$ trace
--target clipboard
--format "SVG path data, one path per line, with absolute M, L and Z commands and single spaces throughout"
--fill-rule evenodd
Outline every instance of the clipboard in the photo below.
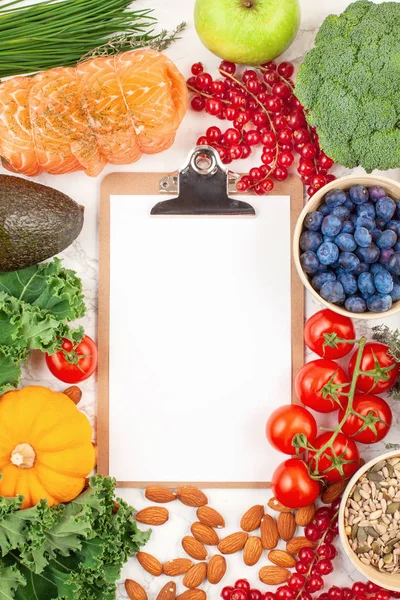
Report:
M 184 484 L 221 488 L 260 488 L 269 487 L 268 477 L 272 474 L 273 452 L 266 441 L 262 448 L 258 438 L 258 449 L 251 450 L 265 462 L 265 477 L 244 478 L 234 476 L 208 477 L 225 448 L 218 445 L 216 427 L 210 438 L 208 425 L 212 420 L 214 415 L 202 415 L 202 411 L 213 413 L 219 401 L 204 395 L 191 403 L 192 393 L 188 394 L 188 402 L 175 406 L 176 414 L 171 417 L 167 409 L 174 406 L 175 396 L 171 399 L 162 387 L 174 395 L 176 389 L 169 389 L 181 380 L 178 367 L 173 375 L 162 370 L 170 358 L 167 345 L 162 356 L 158 352 L 158 340 L 165 340 L 160 327 L 167 323 L 168 336 L 173 337 L 171 323 L 179 324 L 181 314 L 185 316 L 183 327 L 185 347 L 172 365 L 174 369 L 181 359 L 186 366 L 184 373 L 191 371 L 194 389 L 207 380 L 204 364 L 212 371 L 213 384 L 210 394 L 217 388 L 221 398 L 225 391 L 225 383 L 222 387 L 214 386 L 214 380 L 218 375 L 218 354 L 213 364 L 207 362 L 209 353 L 213 353 L 218 343 L 208 345 L 192 371 L 188 356 L 197 350 L 195 339 L 193 348 L 188 347 L 186 330 L 190 327 L 187 306 L 179 303 L 181 298 L 170 299 L 182 278 L 177 276 L 165 278 L 165 270 L 184 254 L 189 256 L 199 271 L 203 271 L 202 253 L 196 258 L 189 246 L 205 223 L 212 225 L 205 238 L 201 237 L 202 251 L 214 240 L 214 254 L 208 255 L 209 265 L 220 252 L 218 232 L 227 232 L 231 251 L 238 252 L 230 230 L 236 230 L 249 242 L 256 231 L 255 247 L 249 256 L 241 249 L 237 256 L 245 262 L 238 270 L 246 277 L 253 264 L 262 261 L 262 244 L 267 241 L 262 230 L 252 229 L 262 213 L 267 224 L 266 213 L 272 205 L 272 196 L 260 197 L 235 193 L 238 176 L 226 170 L 221 163 L 218 155 L 212 148 L 203 146 L 193 150 L 186 165 L 177 173 L 114 173 L 105 177 L 101 186 L 100 219 L 100 258 L 98 338 L 99 350 L 99 394 L 97 432 L 99 474 L 116 476 L 119 487 L 144 487 L 155 484 L 177 487 Z M 276 407 L 295 400 L 294 379 L 304 360 L 303 326 L 304 322 L 304 290 L 291 259 L 287 271 L 289 296 L 278 300 L 280 304 L 289 303 L 291 312 L 289 350 L 291 367 L 285 378 L 286 396 L 277 398 Z M 273 193 L 274 203 L 282 197 L 291 199 L 287 209 L 288 218 L 286 238 L 290 248 L 294 226 L 303 206 L 303 187 L 298 177 L 291 176 L 283 183 L 277 183 Z M 146 261 L 158 239 L 156 234 L 151 244 L 148 238 L 153 233 L 143 234 L 142 227 L 147 227 L 150 220 L 158 229 L 174 223 L 173 227 L 149 269 L 134 269 Z M 138 295 L 132 293 L 119 304 L 118 296 L 114 297 L 123 277 L 113 275 L 113 264 L 117 271 L 124 260 L 126 272 L 133 263 L 133 276 L 138 279 L 135 288 Z M 213 305 L 206 296 L 201 297 L 202 306 L 196 308 L 198 316 L 205 307 L 210 311 L 209 319 L 218 327 L 226 311 L 232 310 L 230 299 L 233 294 L 219 306 L 217 296 Z M 126 246 L 120 241 L 131 211 L 137 211 L 142 203 L 146 204 L 145 212 L 130 220 L 136 223 L 135 238 L 144 235 L 142 242 L 148 249 L 137 246 L 135 252 L 131 252 L 132 237 L 126 240 Z M 156 277 L 175 284 L 154 302 L 154 298 L 146 297 L 146 288 L 139 280 L 139 275 L 145 278 L 147 286 L 154 285 L 153 273 L 160 269 L 159 261 L 164 265 Z M 252 321 L 252 312 L 241 306 L 228 323 L 225 334 L 238 326 L 240 332 L 246 336 L 246 330 L 238 323 L 246 313 L 253 332 L 259 328 Z M 229 358 L 235 357 L 235 364 L 229 370 L 226 382 L 251 365 L 252 357 L 245 356 L 242 366 L 240 346 Z M 132 359 L 118 358 L 117 342 L 126 334 L 131 336 Z M 264 285 L 266 297 L 276 299 L 274 285 L 256 274 L 252 278 L 252 285 Z M 160 440 L 164 434 L 163 423 L 173 425 L 181 418 L 183 424 L 175 431 L 173 451 L 167 437 Z M 229 411 L 221 412 L 218 432 L 223 426 L 224 415 L 234 419 L 234 410 L 240 409 L 246 419 L 246 413 L 236 400 Z M 206 465 L 200 468 L 203 443 L 217 446 L 214 454 L 208 456 Z M 183 240 L 182 255 L 176 248 L 170 263 L 164 256 L 177 242 L 175 237 L 181 235 Z M 159 328 L 149 332 L 153 345 L 149 344 L 143 333 L 143 322 L 152 324 L 155 319 Z M 222 293 L 230 287 L 218 281 L 220 273 L 222 279 L 226 270 L 223 266 L 212 282 Z M 258 406 L 248 406 L 254 413 L 253 426 L 264 428 Z M 229 391 L 249 401 L 240 381 Z M 153 406 L 153 397 L 147 393 L 148 386 L 155 383 L 157 400 Z M 183 474 L 174 477 L 175 469 L 170 467 L 174 457 Z M 129 445 L 137 436 L 142 438 L 140 445 L 131 451 Z M 173 316 L 162 310 L 167 296 L 169 310 L 177 308 Z M 200 476 L 192 476 L 192 471 L 197 464 Z M 197 301 L 198 289 L 190 297 L 190 301 Z M 150 374 L 149 363 L 159 360 Z M 130 316 L 137 323 L 122 324 Z M 196 437 L 196 426 L 206 430 Z M 240 282 L 235 283 L 235 290 L 240 294 Z M 197 340 L 202 338 L 202 330 L 196 331 Z M 125 342 L 125 355 L 129 353 L 129 343 Z M 125 360 L 125 369 L 121 370 L 120 360 Z M 147 359 L 142 361 L 142 350 L 147 353 Z M 239 432 L 238 421 L 233 421 L 235 429 Z M 163 194 L 169 194 L 171 198 L 163 200 Z M 242 223 L 249 224 L 242 233 Z M 252 336 L 245 341 L 251 346 Z M 147 315 L 147 300 L 151 305 Z M 207 327 L 209 317 L 202 322 Z M 232 344 L 236 340 L 227 334 Z M 222 369 L 228 370 L 222 359 Z M 266 407 L 265 420 L 270 412 Z M 251 388 L 251 377 L 246 380 Z M 205 268 L 204 273 L 208 282 L 208 274 Z M 144 433 L 147 427 L 149 440 Z M 225 260 L 231 255 L 227 250 Z M 275 371 L 280 369 L 277 361 Z M 259 353 L 254 359 L 259 361 Z

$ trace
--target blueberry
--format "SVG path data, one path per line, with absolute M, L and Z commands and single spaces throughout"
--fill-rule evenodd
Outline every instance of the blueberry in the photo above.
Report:
M 320 230 L 323 219 L 323 217 L 322 213 L 318 211 L 316 211 L 308 213 L 304 221 L 304 225 L 306 229 L 313 231 L 318 231 Z
M 320 264 L 317 255 L 312 251 L 305 251 L 300 257 L 300 262 L 304 272 L 308 274 L 315 274 L 318 270 L 320 268 Z
M 373 275 L 369 272 L 364 272 L 359 275 L 358 280 L 358 288 L 360 292 L 364 294 L 371 295 L 376 292 L 376 288 L 375 288 Z
M 388 229 L 384 231 L 383 231 L 380 236 L 376 242 L 376 244 L 379 248 L 384 249 L 392 248 L 395 244 L 397 240 L 397 235 L 394 230 Z
M 357 227 L 354 234 L 354 238 L 358 246 L 365 248 L 369 246 L 370 245 L 372 241 L 372 237 L 369 231 L 364 227 Z
M 363 216 L 374 219 L 376 215 L 375 207 L 373 203 L 369 202 L 365 203 L 357 206 L 357 211 L 356 211 L 358 216 Z
M 345 303 L 345 307 L 349 312 L 358 313 L 362 313 L 366 311 L 367 307 L 366 301 L 362 298 L 359 296 L 351 296 L 346 299 Z
M 381 250 L 379 261 L 382 265 L 386 265 L 394 253 L 395 252 L 393 248 L 387 248 L 389 249 L 385 249 Z
M 397 242 L 396 243 L 394 247 L 395 252 L 400 252 L 400 240 Z
M 326 216 L 331 213 L 332 207 L 328 207 L 325 203 L 323 203 L 319 206 L 318 211 L 324 216 Z
M 359 266 L 358 266 L 356 271 L 353 272 L 358 275 L 365 272 L 368 272 L 369 268 L 369 267 L 366 263 L 360 262 Z
M 341 230 L 342 224 L 339 218 L 332 215 L 327 215 L 323 220 L 321 228 L 322 233 L 330 236 L 334 236 L 338 235 Z
M 396 215 L 399 220 L 400 218 L 400 200 L 396 200 Z
M 361 227 L 365 228 L 369 231 L 371 231 L 375 229 L 376 228 L 376 224 L 375 220 L 365 216 L 359 216 L 355 221 L 355 227 Z
M 348 220 L 343 223 L 341 232 L 344 233 L 353 233 L 355 229 L 354 224 L 349 220 Z
M 391 308 L 392 304 L 392 299 L 390 295 L 375 294 L 367 301 L 367 305 L 368 309 L 372 312 L 378 313 L 387 311 Z
M 395 283 L 392 291 L 390 294 L 391 297 L 393 302 L 396 302 L 400 300 L 400 285 L 399 283 Z
M 376 228 L 382 230 L 386 229 L 386 221 L 380 217 L 376 217 L 375 220 Z
M 339 218 L 342 222 L 343 223 L 348 219 L 350 215 L 350 211 L 345 207 L 342 205 L 343 206 L 338 206 L 333 209 L 331 214 Z
M 379 294 L 389 294 L 393 289 L 393 280 L 391 274 L 387 270 L 383 269 L 379 271 L 374 275 L 374 282 L 376 289 Z
M 310 250 L 315 252 L 323 242 L 323 237 L 319 232 L 313 231 L 304 231 L 300 237 L 300 242 L 299 242 L 301 250 L 306 251 Z
M 391 220 L 387 225 L 387 229 L 394 231 L 399 238 L 400 236 L 400 220 Z
M 345 272 L 337 277 L 337 281 L 339 281 L 342 285 L 344 290 L 347 295 L 351 295 L 357 292 L 358 290 L 357 281 L 355 277 L 351 273 Z
M 351 200 L 349 194 L 346 194 L 347 198 L 345 204 L 344 202 L 343 206 L 349 209 L 350 213 L 354 211 L 355 207 L 355 205 Z
M 369 198 L 369 193 L 367 188 L 361 185 L 356 185 L 351 188 L 350 189 L 350 197 L 353 202 L 358 205 L 367 202 Z
M 355 224 L 358 218 L 357 214 L 351 214 L 349 219 L 351 223 Z
M 338 258 L 339 254 L 339 250 L 335 243 L 329 242 L 325 242 L 317 249 L 317 255 L 319 260 L 322 265 L 330 265 L 336 262 Z
M 381 198 L 386 196 L 386 192 L 384 188 L 380 186 L 373 186 L 369 188 L 369 196 L 371 200 L 375 202 Z
M 341 251 L 349 251 L 351 252 L 355 250 L 357 246 L 357 244 L 354 238 L 354 236 L 348 233 L 343 233 L 342 231 L 335 239 L 335 244 L 338 246 Z
M 372 241 L 376 243 L 377 239 L 379 238 L 382 233 L 382 230 L 376 228 L 371 231 L 370 231 L 372 239 Z
M 391 257 L 388 262 L 387 265 L 387 270 L 391 273 L 395 275 L 400 275 L 400 252 L 396 251 Z
M 339 265 L 344 269 L 349 272 L 356 271 L 360 263 L 359 259 L 354 253 L 350 252 L 342 252 L 339 257 Z
M 380 255 L 380 251 L 378 247 L 372 242 L 367 248 L 361 247 L 357 247 L 356 253 L 360 260 L 368 264 L 374 263 L 379 259 Z
M 343 287 L 341 283 L 336 281 L 328 281 L 323 284 L 320 290 L 320 294 L 325 300 L 334 304 L 343 304 L 345 300 L 345 295 Z
M 331 271 L 326 271 L 324 272 L 315 274 L 312 278 L 311 283 L 312 287 L 317 291 L 319 292 L 323 284 L 327 282 L 328 281 L 335 281 L 336 279 L 336 275 Z
M 391 220 L 395 212 L 396 208 L 396 204 L 394 200 L 387 196 L 385 196 L 377 201 L 376 206 L 376 212 L 377 216 L 382 218 L 386 222 Z
M 347 199 L 346 193 L 343 191 L 338 189 L 334 189 L 329 192 L 325 195 L 325 201 L 326 205 L 332 208 L 341 205 L 345 203 Z
M 370 274 L 371 272 L 374 276 L 379 270 L 381 270 L 385 269 L 382 264 L 378 263 L 375 263 L 370 265 Z
M 323 242 L 334 242 L 335 240 L 335 236 L 325 235 L 323 237 Z

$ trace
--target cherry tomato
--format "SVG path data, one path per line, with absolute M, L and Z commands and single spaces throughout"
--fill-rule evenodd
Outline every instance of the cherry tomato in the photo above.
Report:
M 343 434 L 339 433 L 333 442 L 332 447 L 328 447 L 321 455 L 317 462 L 314 458 L 316 452 L 326 444 L 332 436 L 332 432 L 327 431 L 318 436 L 313 444 L 316 451 L 309 451 L 309 464 L 312 470 L 329 482 L 337 482 L 351 477 L 359 468 L 359 453 L 356 445 L 354 441 Z
M 275 410 L 270 416 L 266 425 L 266 435 L 269 442 L 274 448 L 284 453 L 292 455 L 295 454 L 295 448 L 292 444 L 293 437 L 297 434 L 302 434 L 307 437 L 307 440 L 312 443 L 317 434 L 317 426 L 315 418 L 308 410 L 303 407 L 298 405 L 291 404 L 282 406 Z M 299 450 L 303 452 L 304 448 Z
M 277 500 L 286 506 L 292 508 L 308 506 L 316 500 L 320 492 L 320 487 L 318 482 L 310 477 L 307 466 L 302 459 L 292 458 L 281 463 L 276 469 L 272 477 L 272 491 Z
M 392 413 L 390 408 L 386 401 L 379 397 L 371 394 L 366 394 L 356 393 L 353 400 L 353 407 L 354 411 L 366 417 L 366 422 L 354 414 L 350 414 L 342 428 L 342 432 L 356 441 L 367 444 L 379 442 L 387 435 L 392 423 Z M 338 416 L 338 421 L 341 422 L 344 417 L 345 409 L 340 409 Z
M 389 349 L 387 345 L 375 341 L 365 344 L 360 366 L 360 370 L 364 372 L 369 372 L 369 375 L 359 375 L 356 386 L 358 390 L 366 393 L 371 392 L 378 394 L 385 392 L 391 389 L 397 380 L 399 373 L 399 365 L 388 353 Z M 349 362 L 349 374 L 352 378 L 354 372 L 357 355 L 356 349 Z
M 75 345 L 67 339 L 63 339 L 62 350 L 59 351 L 52 355 L 46 354 L 46 364 L 52 374 L 58 379 L 66 383 L 75 384 L 83 381 L 89 378 L 95 372 L 97 365 L 97 348 L 95 343 L 89 336 L 85 335 L 80 343 Z
M 308 319 L 305 325 L 304 336 L 306 344 L 311 350 L 323 358 L 330 359 L 335 359 L 343 357 L 349 353 L 353 348 L 352 344 L 336 342 L 337 338 L 351 340 L 355 340 L 355 331 L 353 323 L 350 318 L 338 314 L 329 309 L 323 309 L 318 312 Z
M 304 365 L 297 375 L 295 383 L 296 394 L 302 403 L 312 409 L 322 413 L 327 413 L 332 412 L 338 409 L 344 399 L 342 392 L 347 392 L 349 388 L 348 379 L 343 369 L 333 361 L 325 359 L 318 359 L 309 362 Z

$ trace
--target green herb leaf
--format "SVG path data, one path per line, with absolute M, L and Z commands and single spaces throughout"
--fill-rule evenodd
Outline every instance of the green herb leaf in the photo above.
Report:
M 0 346 L 0 396 L 11 389 L 16 388 L 19 384 L 21 373 L 21 369 L 20 362 L 24 361 L 23 353 L 18 357 L 12 350 L 12 349 L 6 346 Z M 1 317 L 0 319 L 0 332 L 1 330 Z
M 15 590 L 20 586 L 25 584 L 25 580 L 22 574 L 16 566 L 6 567 L 0 565 L 0 600 L 12 600 L 16 597 L 14 594 Z M 32 600 L 33 596 L 32 595 L 31 600 Z

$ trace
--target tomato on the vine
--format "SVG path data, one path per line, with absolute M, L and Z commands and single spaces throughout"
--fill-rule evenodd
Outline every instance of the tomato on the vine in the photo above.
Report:
M 295 454 L 295 448 L 292 443 L 293 437 L 298 434 L 302 434 L 306 437 L 308 442 L 312 443 L 317 434 L 317 424 L 315 418 L 308 410 L 303 407 L 298 405 L 291 404 L 281 406 L 272 413 L 269 418 L 266 425 L 266 436 L 271 445 L 276 449 L 282 452 L 290 455 Z M 305 450 L 300 448 L 300 453 Z
M 64 338 L 62 343 L 61 350 L 52 355 L 46 354 L 46 364 L 52 374 L 61 381 L 66 383 L 75 384 L 83 381 L 89 378 L 95 372 L 97 365 L 97 348 L 95 343 L 89 336 L 85 335 L 79 343 L 74 345 L 70 340 Z
M 301 402 L 308 407 L 319 412 L 326 413 L 332 412 L 338 409 L 345 400 L 343 393 L 347 393 L 349 389 L 349 384 L 348 379 L 343 369 L 338 364 L 333 361 L 325 359 L 318 359 L 307 363 L 301 369 L 296 377 L 295 386 L 296 393 Z
M 329 309 L 323 309 L 318 312 L 309 318 L 305 324 L 304 335 L 306 345 L 314 352 L 323 358 L 330 359 L 335 359 L 343 357 L 352 351 L 353 345 L 349 343 L 337 341 L 338 339 L 351 340 L 355 340 L 355 330 L 354 325 L 351 319 L 345 316 L 336 313 Z
M 360 369 L 364 374 L 360 375 L 357 380 L 356 387 L 359 390 L 366 393 L 371 392 L 375 394 L 379 394 L 390 390 L 394 385 L 399 375 L 400 366 L 389 353 L 389 347 L 384 344 L 376 342 L 370 342 L 365 344 L 361 360 Z M 348 368 L 351 378 L 354 372 L 357 358 L 357 349 L 350 359 Z
M 304 461 L 298 458 L 291 458 L 281 463 L 276 469 L 272 477 L 272 491 L 277 500 L 289 508 L 298 508 L 310 505 L 317 499 L 320 493 L 320 486 L 317 480 L 311 478 L 309 474 L 307 466 Z
M 371 394 L 366 394 L 356 393 L 353 400 L 353 410 L 360 415 L 365 416 L 365 421 L 355 414 L 350 414 L 341 428 L 342 432 L 356 441 L 367 444 L 375 443 L 382 440 L 387 434 L 392 424 L 392 412 L 386 401 L 379 397 Z M 338 416 L 339 424 L 344 417 L 345 408 L 339 411 Z
M 318 436 L 313 444 L 314 450 L 309 452 L 309 465 L 313 473 L 323 477 L 323 479 L 329 482 L 336 482 L 349 478 L 358 470 L 360 457 L 357 447 L 354 441 L 340 432 L 333 441 L 331 445 L 324 450 L 318 459 L 314 458 L 317 453 L 332 437 L 333 432 L 327 431 Z

